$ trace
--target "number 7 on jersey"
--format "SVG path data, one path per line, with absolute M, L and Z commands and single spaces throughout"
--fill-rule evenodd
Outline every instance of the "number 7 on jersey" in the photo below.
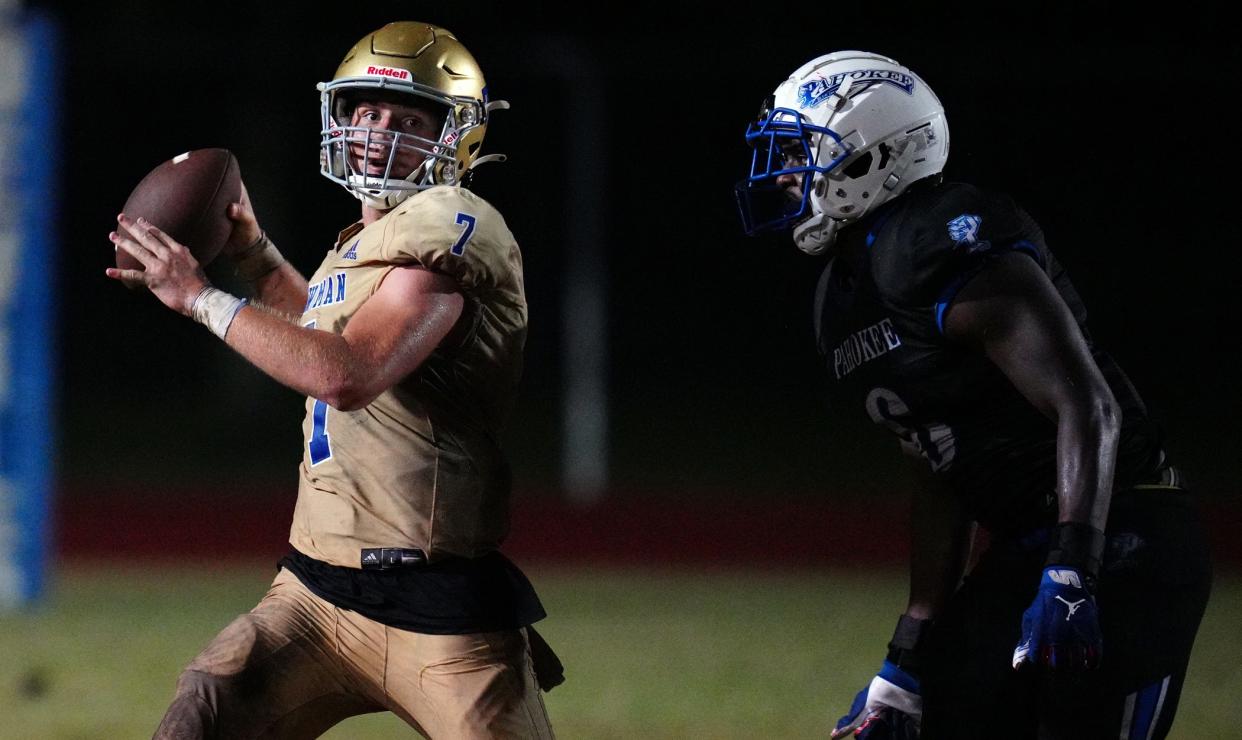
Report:
M 461 256 L 464 252 L 468 242 L 473 234 L 476 224 L 476 216 L 462 212 L 456 213 L 455 223 L 465 227 L 451 248 L 451 253 L 456 256 Z

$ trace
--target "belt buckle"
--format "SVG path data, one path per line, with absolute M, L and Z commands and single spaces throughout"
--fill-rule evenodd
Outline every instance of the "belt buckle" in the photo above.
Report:
M 414 548 L 364 548 L 361 552 L 361 567 L 365 570 L 387 570 L 400 568 L 421 566 L 426 564 L 426 555 L 422 550 Z

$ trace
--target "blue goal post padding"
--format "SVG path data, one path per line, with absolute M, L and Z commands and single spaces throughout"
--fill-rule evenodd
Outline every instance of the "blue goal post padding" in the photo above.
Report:
M 54 420 L 53 412 L 55 328 L 53 312 L 58 260 L 54 230 L 52 189 L 59 160 L 58 115 L 60 101 L 59 34 L 50 16 L 17 8 L 0 11 L 0 285 L 0 609 L 30 604 L 42 594 L 51 550 L 50 539 L 51 482 Z

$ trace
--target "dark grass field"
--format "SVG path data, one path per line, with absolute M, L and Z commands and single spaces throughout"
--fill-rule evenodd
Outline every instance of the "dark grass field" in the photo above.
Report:
M 655 570 L 617 567 L 585 569 L 535 565 L 527 568 L 552 616 L 540 626 L 567 666 L 567 682 L 544 697 L 560 738 L 819 738 L 878 666 L 894 617 L 902 605 L 905 579 L 900 571 L 836 569 L 768 572 L 738 569 Z M 35 610 L 0 617 L 0 738 L 75 740 L 149 737 L 162 714 L 178 671 L 232 616 L 249 608 L 263 593 L 272 574 L 269 563 L 151 569 L 75 559 L 55 572 L 48 600 Z M 1242 709 L 1236 699 L 1242 689 L 1242 647 L 1235 638 L 1242 609 L 1242 574 L 1220 574 L 1197 645 L 1173 738 L 1238 738 Z M 388 714 L 346 720 L 327 736 L 338 740 L 415 736 Z

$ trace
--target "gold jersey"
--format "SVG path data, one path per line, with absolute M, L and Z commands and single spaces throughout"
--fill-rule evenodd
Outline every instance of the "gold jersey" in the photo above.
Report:
M 360 568 L 363 548 L 419 548 L 433 561 L 446 556 L 476 557 L 496 549 L 509 530 L 509 470 L 497 443 L 501 425 L 512 405 L 521 370 L 527 318 L 520 250 L 500 214 L 482 198 L 462 188 L 441 186 L 418 192 L 372 225 L 347 228 L 310 281 L 302 325 L 339 334 L 394 267 L 418 265 L 455 279 L 467 302 L 454 331 L 419 368 L 362 409 L 341 411 L 308 397 L 298 498 L 289 540 L 305 555 L 334 565 Z

